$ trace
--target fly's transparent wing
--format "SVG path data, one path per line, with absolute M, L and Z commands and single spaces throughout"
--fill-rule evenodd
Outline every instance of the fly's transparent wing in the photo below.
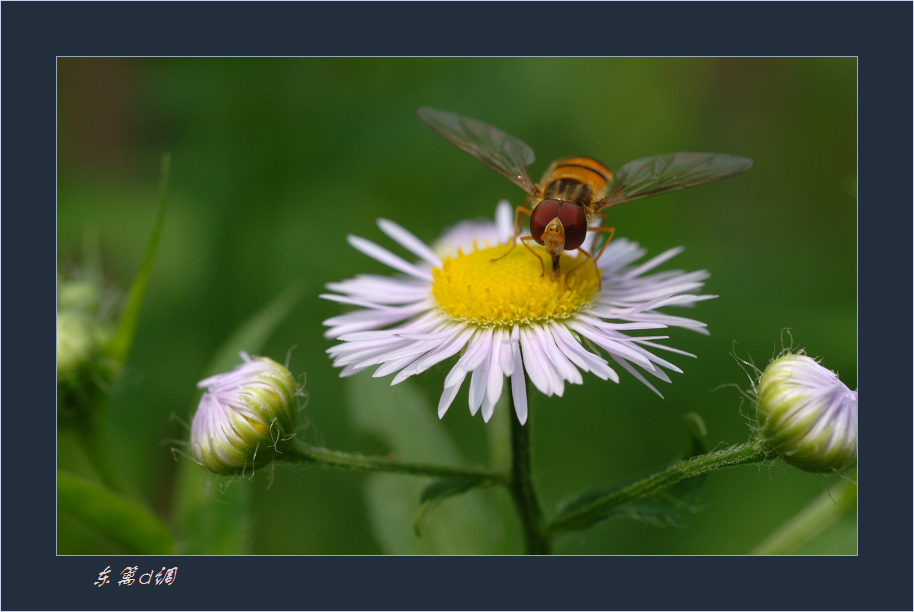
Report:
M 536 188 L 528 173 L 527 166 L 535 160 L 534 151 L 524 142 L 484 122 L 452 113 L 427 107 L 418 108 L 419 116 L 428 126 L 461 149 L 475 157 L 506 176 L 530 194 L 536 195 Z
M 752 160 L 740 157 L 719 154 L 697 153 L 675 153 L 639 159 L 622 166 L 616 174 L 608 195 L 597 206 L 598 210 L 620 203 L 691 187 L 738 175 L 750 169 L 753 164 Z

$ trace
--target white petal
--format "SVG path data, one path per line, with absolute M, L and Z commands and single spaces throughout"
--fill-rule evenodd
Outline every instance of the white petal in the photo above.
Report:
M 394 307 L 384 304 L 380 304 L 373 300 L 369 300 L 361 298 L 356 298 L 334 294 L 320 294 L 320 298 L 336 302 L 368 309 L 389 312 L 401 311 L 407 309 L 415 309 L 421 307 L 421 311 L 428 308 L 424 303 L 414 304 L 410 304 L 404 307 Z
M 366 239 L 354 235 L 350 235 L 346 238 L 353 247 L 372 258 L 410 276 L 417 278 L 432 280 L 432 276 L 430 270 L 420 268 L 410 263 L 398 256 Z
M 345 325 L 340 325 L 324 333 L 326 337 L 334 338 L 348 342 L 383 337 L 392 337 L 398 333 L 420 333 L 430 331 L 444 322 L 443 316 L 436 312 L 429 312 L 405 322 L 402 313 L 393 313 L 375 312 L 374 317 L 368 317 L 364 321 L 352 315 L 352 322 Z M 338 319 L 342 321 L 350 315 L 364 314 L 367 310 L 343 315 Z M 400 323 L 400 326 L 394 329 L 378 329 L 388 325 Z M 371 324 L 371 328 L 366 327 Z
M 327 349 L 328 354 L 340 357 L 347 357 L 355 355 L 366 354 L 377 349 L 384 350 L 392 350 L 400 346 L 407 341 L 391 336 L 369 339 L 345 342 L 341 344 L 335 345 Z
M 454 386 L 459 386 L 466 377 L 467 371 L 463 368 L 460 360 L 458 360 L 449 372 L 444 381 L 444 387 L 447 388 Z
M 554 371 L 536 337 L 527 327 L 521 327 L 521 345 L 524 364 L 532 382 L 544 395 L 551 396 L 557 393 L 561 381 Z M 563 391 L 563 384 L 561 390 Z
M 667 261 L 684 251 L 684 247 L 680 246 L 671 249 L 654 257 L 648 261 L 635 268 L 633 268 L 627 271 L 624 276 L 628 278 L 637 277 Z
M 471 414 L 475 415 L 481 404 L 484 395 L 487 378 L 488 364 L 491 350 L 492 340 L 494 333 L 492 328 L 486 328 L 479 331 L 473 341 L 475 346 L 466 353 L 460 361 L 464 361 L 462 368 L 468 371 L 472 371 L 468 400 Z
M 501 367 L 501 360 L 500 353 L 507 350 L 503 343 L 506 333 L 504 329 L 497 329 L 494 334 L 489 360 L 488 369 L 488 378 L 486 386 L 486 402 L 483 407 L 487 405 L 492 409 L 497 402 L 502 392 L 504 381 L 504 374 Z M 487 420 L 484 409 L 483 419 Z
M 573 337 L 570 331 L 562 325 L 553 323 L 553 337 L 559 349 L 582 370 L 591 372 L 604 380 L 611 379 L 615 382 L 619 382 L 618 374 L 614 371 L 602 357 L 590 352 Z
M 380 303 L 389 304 L 408 303 L 427 300 L 429 288 L 429 283 L 427 279 L 407 279 L 400 277 L 395 278 L 372 275 L 360 275 L 352 279 L 340 282 L 326 283 L 326 288 L 337 293 L 370 300 Z
M 397 348 L 396 344 L 386 346 L 382 345 L 373 347 L 369 346 L 362 347 L 365 343 L 349 343 L 346 347 L 348 350 L 344 352 L 340 351 L 334 360 L 334 365 L 341 366 L 352 364 L 362 364 L 362 368 L 380 364 L 385 355 L 391 350 Z
M 516 367 L 518 367 L 519 363 L 515 361 L 515 349 L 518 343 L 506 335 L 503 345 L 499 351 L 499 366 L 505 376 L 509 377 L 513 375 Z M 512 331 L 512 335 L 516 332 Z
M 443 418 L 449 407 L 452 403 L 463 381 L 463 377 L 461 377 L 459 382 L 453 386 L 444 388 L 443 392 L 439 400 L 438 413 L 439 418 Z
M 399 372 L 391 382 L 391 386 L 398 384 L 410 376 L 410 372 L 405 373 L 401 371 L 411 364 L 415 361 L 415 357 L 411 356 L 405 356 L 400 358 L 383 364 L 371 376 L 378 377 L 386 376 L 395 372 Z
M 650 338 L 640 338 L 640 337 L 633 340 L 638 344 L 678 354 L 694 358 L 698 357 L 692 353 L 657 343 L 646 341 Z
M 519 341 L 519 328 L 516 324 L 512 329 L 510 336 L 503 336 L 503 348 L 499 351 L 500 361 L 500 367 L 506 376 L 511 376 L 517 364 L 514 359 L 514 349 L 508 350 L 513 345 L 517 345 Z
M 382 231 L 396 241 L 405 248 L 435 267 L 441 267 L 442 263 L 439 257 L 424 243 L 411 233 L 397 224 L 389 220 L 381 218 L 377 222 Z
M 636 370 L 626 361 L 618 359 L 614 355 L 610 355 L 617 363 L 636 378 L 660 397 L 663 398 L 662 394 Z
M 620 322 L 612 322 L 606 321 L 581 313 L 574 319 L 595 329 L 616 331 L 619 330 L 645 330 L 662 329 L 667 327 L 661 323 L 633 322 L 632 321 Z
M 605 350 L 613 357 L 617 356 L 634 362 L 648 370 L 654 369 L 653 365 L 638 351 L 626 345 L 628 337 L 613 331 L 601 330 L 586 324 L 580 319 L 571 321 L 570 327 Z
M 475 415 L 481 405 L 486 392 L 487 370 L 488 360 L 484 360 L 477 368 L 473 370 L 470 383 L 468 397 L 469 406 L 471 415 Z
M 460 359 L 463 363 L 462 367 L 468 371 L 474 370 L 487 356 L 490 350 L 493 332 L 491 328 L 485 328 L 478 331 L 469 343 L 469 346 L 465 354 Z
M 512 397 L 517 417 L 522 426 L 526 423 L 528 412 L 524 366 L 521 356 L 520 346 L 519 343 L 510 344 L 514 359 L 514 371 L 511 378 Z
M 486 337 L 486 330 L 474 330 L 475 332 L 472 338 L 468 341 L 466 351 L 458 360 L 454 367 L 445 379 L 445 386 L 451 386 L 458 375 L 462 381 L 467 372 L 474 370 L 485 357 L 487 348 Z
M 573 384 L 581 384 L 583 381 L 581 374 L 570 361 L 557 347 L 551 333 L 543 326 L 539 325 L 533 327 L 534 331 L 547 358 L 552 365 L 559 378 L 568 381 Z M 561 396 L 562 392 L 557 394 Z
M 439 347 L 428 355 L 419 365 L 419 372 L 423 371 L 446 358 L 449 357 L 463 349 L 467 344 L 474 332 L 473 328 L 460 326 L 455 326 L 453 336 L 449 341 L 441 343 Z
M 354 375 L 360 371 L 362 371 L 354 366 L 345 366 L 340 372 L 340 377 L 343 378 L 348 377 Z
M 494 412 L 494 408 L 495 404 L 492 403 L 487 394 L 483 399 L 481 410 L 482 416 L 485 423 L 488 423 L 492 416 Z
M 410 362 L 415 361 L 417 355 L 425 355 L 439 346 L 440 342 L 418 341 L 406 341 L 410 343 L 396 350 L 391 350 L 377 360 L 378 363 L 385 363 L 398 360 L 405 358 L 410 357 Z
M 413 357 L 405 357 L 400 359 L 386 363 L 380 366 L 376 371 L 372 373 L 372 377 L 378 378 L 386 376 L 401 369 L 412 361 Z M 391 386 L 398 384 L 403 381 L 406 377 L 402 377 L 391 381 Z
M 353 323 L 370 322 L 378 321 L 383 322 L 388 313 L 384 311 L 368 310 L 361 310 L 347 313 L 327 319 L 323 323 L 325 326 L 332 327 L 349 325 Z
M 514 210 L 507 200 L 501 200 L 496 207 L 495 220 L 498 235 L 500 239 L 506 242 L 513 238 L 515 230 L 514 223 Z
M 416 308 L 414 312 L 407 310 L 397 309 L 382 311 L 360 311 L 350 313 L 325 321 L 325 324 L 334 326 L 325 332 L 324 336 L 330 339 L 342 339 L 349 334 L 376 330 L 386 326 L 400 323 L 422 311 L 422 308 Z
M 686 329 L 690 329 L 696 332 L 708 335 L 707 327 L 705 323 L 690 319 L 681 317 L 676 317 L 660 313 L 645 313 L 636 315 L 631 318 L 635 320 L 653 323 L 660 324 L 666 327 L 676 327 Z
M 454 330 L 453 337 L 445 342 L 439 343 L 426 354 L 409 365 L 404 368 L 398 376 L 409 376 L 423 372 L 432 366 L 450 357 L 458 352 L 465 346 L 468 339 L 474 330 L 470 329 L 458 328 Z
M 410 340 L 420 340 L 424 341 L 428 340 L 433 341 L 440 341 L 452 337 L 454 333 L 453 325 L 447 328 L 439 331 L 425 333 L 403 332 L 397 332 L 395 336 Z

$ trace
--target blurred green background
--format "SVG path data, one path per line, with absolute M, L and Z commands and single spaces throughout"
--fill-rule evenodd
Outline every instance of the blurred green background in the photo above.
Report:
M 460 219 L 491 217 L 498 199 L 522 203 L 522 190 L 430 131 L 416 116 L 416 107 L 430 105 L 487 121 L 526 141 L 537 152 L 536 178 L 555 157 L 590 154 L 615 167 L 638 157 L 684 150 L 721 152 L 753 158 L 756 167 L 742 177 L 613 208 L 608 218 L 618 234 L 640 243 L 653 255 L 677 244 L 687 249 L 665 267 L 710 270 L 706 292 L 721 297 L 699 305 L 694 315 L 709 324 L 710 337 L 674 330 L 669 344 L 698 355 L 672 359 L 682 370 L 659 398 L 626 373 L 618 385 L 587 375 L 583 386 L 568 386 L 564 398 L 531 397 L 534 474 L 546 512 L 583 489 L 630 477 L 676 458 L 684 446 L 682 415 L 693 410 L 705 418 L 710 449 L 746 441 L 750 407 L 738 391 L 749 383 L 735 355 L 762 366 L 787 343 L 822 359 L 851 389 L 856 389 L 856 62 L 855 58 L 387 59 L 355 58 L 223 59 L 63 58 L 58 60 L 58 245 L 61 270 L 77 268 L 85 232 L 97 230 L 108 286 L 126 291 L 139 265 L 155 216 L 160 157 L 172 153 L 171 200 L 160 250 L 124 379 L 111 398 L 110 418 L 122 464 L 157 514 L 172 523 L 177 462 L 171 452 L 176 440 L 186 440 L 204 368 L 224 338 L 293 282 L 300 282 L 305 295 L 261 353 L 289 364 L 294 374 L 307 373 L 308 404 L 302 416 L 304 439 L 348 452 L 385 453 L 385 440 L 349 409 L 351 397 L 387 394 L 387 380 L 340 379 L 327 356 L 322 321 L 343 311 L 339 305 L 318 298 L 326 283 L 387 269 L 348 246 L 344 236 L 354 233 L 394 249 L 374 223 L 379 216 L 394 220 L 429 242 Z M 557 540 L 554 552 L 569 554 L 743 554 L 836 481 L 778 464 L 773 467 L 740 467 L 710 476 L 699 511 L 679 526 L 663 528 L 617 519 Z M 231 486 L 251 489 L 250 551 L 259 554 L 378 554 L 391 551 L 369 505 L 384 502 L 375 481 L 363 474 L 282 467 Z M 468 415 L 465 388 L 438 426 L 468 461 L 488 462 L 489 435 L 506 433 L 508 410 L 498 410 L 490 425 Z M 58 521 L 59 554 L 109 554 L 119 548 L 63 514 Z M 856 554 L 856 523 L 842 522 L 801 552 Z M 407 393 L 435 409 L 448 362 L 389 393 Z M 59 434 L 58 464 L 92 478 L 91 470 L 68 434 Z M 456 515 L 479 502 L 506 502 L 491 491 L 444 502 Z M 397 423 L 397 415 L 380 412 L 375 419 Z M 513 514 L 501 522 L 511 541 Z M 520 552 L 509 545 L 478 553 Z M 377 410 L 396 411 L 390 402 L 378 401 Z

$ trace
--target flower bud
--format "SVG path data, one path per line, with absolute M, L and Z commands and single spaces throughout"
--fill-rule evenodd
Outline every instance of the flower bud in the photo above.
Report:
M 57 317 L 57 336 L 56 347 L 57 379 L 58 383 L 74 383 L 79 377 L 81 373 L 89 371 L 99 351 L 100 346 L 101 332 L 86 316 L 72 312 L 58 312 Z
M 772 361 L 761 375 L 757 390 L 759 435 L 782 459 L 801 469 L 814 472 L 837 472 L 851 467 L 857 460 L 857 392 L 851 390 L 838 379 L 837 375 L 807 356 L 798 354 L 787 354 Z
M 89 315 L 97 315 L 101 310 L 101 293 L 95 282 L 85 279 L 58 281 L 57 304 L 60 311 L 72 311 L 79 312 Z
M 104 346 L 110 339 L 112 332 L 110 322 L 102 315 L 100 307 L 100 292 L 94 282 L 84 279 L 64 280 L 59 278 L 57 289 L 57 383 L 69 389 L 94 386 L 93 377 L 103 370 L 99 364 Z
M 217 474 L 230 474 L 243 472 L 246 468 L 255 467 L 271 460 L 278 451 L 277 446 L 291 435 L 294 417 L 294 399 L 297 394 L 294 378 L 287 368 L 268 358 L 250 356 L 241 352 L 243 363 L 230 372 L 215 375 L 198 383 L 198 387 L 206 389 L 201 399 L 191 427 L 191 445 L 197 461 L 206 469 Z

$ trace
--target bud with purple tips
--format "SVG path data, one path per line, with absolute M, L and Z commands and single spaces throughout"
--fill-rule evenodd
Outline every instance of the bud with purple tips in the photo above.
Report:
M 294 399 L 297 394 L 294 378 L 287 368 L 270 359 L 241 353 L 243 363 L 230 372 L 215 375 L 200 382 L 197 386 L 205 389 L 192 423 L 191 434 L 191 446 L 195 458 L 205 469 L 218 474 L 230 474 L 239 473 L 270 461 L 278 450 L 277 445 L 289 438 L 292 432 L 294 416 Z
M 851 390 L 838 379 L 837 375 L 806 355 L 786 354 L 772 361 L 762 374 L 757 388 L 759 436 L 785 461 L 803 470 L 817 472 L 839 472 L 851 467 L 857 460 L 857 392 Z

